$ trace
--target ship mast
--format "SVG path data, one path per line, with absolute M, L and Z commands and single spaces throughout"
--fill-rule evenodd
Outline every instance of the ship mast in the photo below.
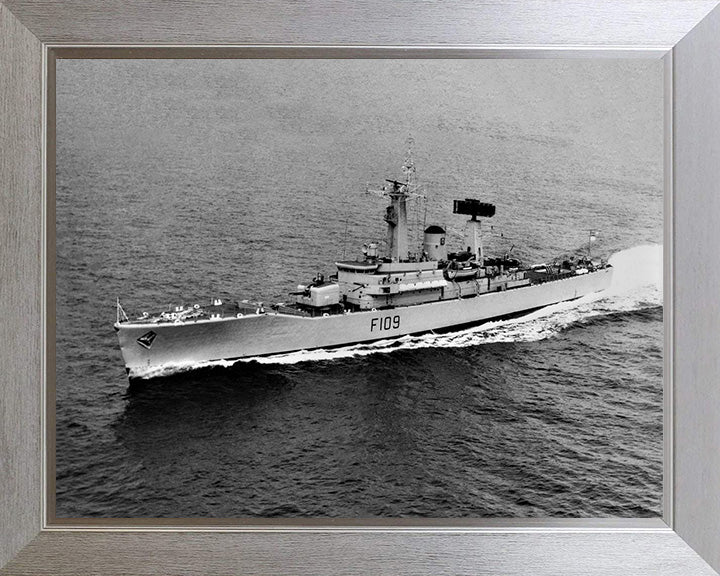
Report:
M 454 200 L 453 213 L 458 214 L 463 214 L 471 216 L 466 228 L 466 244 L 468 251 L 474 256 L 475 261 L 483 265 L 484 261 L 484 254 L 481 236 L 481 222 L 477 217 L 493 217 L 495 213 L 495 206 L 489 203 L 481 202 L 475 199 L 466 198 L 465 200 Z
M 392 190 L 386 190 L 386 195 L 390 197 L 391 203 L 386 209 L 386 213 L 384 219 L 388 226 L 388 241 L 389 255 L 392 261 L 400 262 L 408 260 L 408 244 L 407 233 L 408 233 L 407 212 L 408 184 L 391 180 L 387 180 L 392 186 Z
M 388 226 L 387 237 L 389 256 L 393 262 L 401 262 L 409 260 L 408 238 L 407 200 L 422 195 L 416 192 L 415 173 L 415 168 L 411 155 L 412 141 L 410 138 L 407 156 L 403 166 L 404 182 L 396 180 L 386 179 L 387 184 L 379 191 L 370 191 L 390 198 L 390 204 L 386 209 L 384 219 Z

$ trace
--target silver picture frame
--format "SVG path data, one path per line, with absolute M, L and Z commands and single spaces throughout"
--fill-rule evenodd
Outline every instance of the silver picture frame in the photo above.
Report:
M 29 0 L 0 1 L 0 135 L 3 149 L 0 164 L 0 377 L 0 574 L 170 573 L 397 574 L 714 574 L 720 567 L 720 447 L 720 345 L 715 333 L 720 321 L 720 269 L 714 269 L 720 229 L 713 220 L 720 211 L 720 161 L 720 9 L 716 0 L 623 1 L 610 4 L 500 1 L 482 5 L 469 1 L 449 6 L 415 0 L 397 4 L 312 1 L 302 6 L 272 2 L 255 6 L 222 0 L 201 4 L 99 0 L 91 6 L 78 0 L 37 4 Z M 47 288 L 47 259 L 53 256 L 53 239 L 46 231 L 55 214 L 48 198 L 54 186 L 53 109 L 54 59 L 61 57 L 220 57 L 226 53 L 233 57 L 354 58 L 662 58 L 665 86 L 665 472 L 662 520 L 548 520 L 332 522 L 323 520 L 299 522 L 137 521 L 58 521 L 54 516 L 50 489 L 54 484 L 52 391 L 45 376 L 54 361 L 54 339 L 46 328 L 53 295 Z

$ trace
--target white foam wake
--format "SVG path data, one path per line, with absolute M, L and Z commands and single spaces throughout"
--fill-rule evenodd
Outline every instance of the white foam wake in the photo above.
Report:
M 230 361 L 224 360 L 218 360 L 216 361 L 179 363 L 167 364 L 137 369 L 133 370 L 130 375 L 131 378 L 145 380 L 149 379 L 160 378 L 208 367 L 229 367 L 237 363 L 240 360 L 234 360 Z
M 153 378 L 205 367 L 216 366 L 228 367 L 239 362 L 256 362 L 266 364 L 293 364 L 301 362 L 337 359 L 406 350 L 434 347 L 452 348 L 504 342 L 527 342 L 540 340 L 553 336 L 571 325 L 595 317 L 662 306 L 662 286 L 663 252 L 661 245 L 645 245 L 624 250 L 613 255 L 609 260 L 614 268 L 612 283 L 607 290 L 571 301 L 549 306 L 518 318 L 485 323 L 469 329 L 445 334 L 427 334 L 420 336 L 409 336 L 331 349 L 318 349 L 270 356 L 246 358 L 234 361 L 221 361 L 157 367 L 136 377 Z

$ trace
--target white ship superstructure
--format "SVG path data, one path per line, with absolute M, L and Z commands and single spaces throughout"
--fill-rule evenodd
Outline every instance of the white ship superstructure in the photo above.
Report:
M 423 242 L 416 253 L 411 253 L 408 242 L 407 202 L 417 196 L 412 161 L 404 165 L 404 181 L 390 180 L 378 193 L 390 199 L 384 218 L 388 229 L 386 255 L 381 255 L 377 241 L 363 245 L 363 259 L 335 262 L 337 272 L 327 279 L 320 273 L 309 283 L 299 285 L 293 293 L 295 303 L 268 305 L 248 301 L 226 302 L 216 299 L 205 305 L 178 306 L 156 314 L 145 314 L 131 321 L 119 305 L 115 327 L 129 377 L 142 376 L 161 368 L 284 353 L 317 348 L 328 348 L 433 331 L 450 330 L 522 313 L 606 289 L 611 281 L 612 267 L 602 260 L 595 262 L 588 257 L 526 267 L 508 255 L 497 258 L 486 258 L 482 243 L 482 219 L 495 216 L 495 205 L 471 199 L 454 200 L 453 213 L 469 215 L 463 249 L 449 254 L 446 230 L 437 224 L 425 227 Z M 591 232 L 589 246 L 595 238 Z

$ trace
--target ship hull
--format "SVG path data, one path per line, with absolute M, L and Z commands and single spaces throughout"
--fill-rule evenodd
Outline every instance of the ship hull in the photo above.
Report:
M 472 298 L 444 300 L 409 306 L 318 317 L 295 316 L 270 312 L 262 314 L 176 323 L 143 323 L 129 322 L 116 324 L 121 351 L 130 377 L 145 377 L 164 367 L 185 366 L 208 362 L 278 354 L 318 348 L 329 348 L 434 331 L 445 331 L 498 318 L 522 313 L 604 290 L 611 284 L 612 268 L 608 267 L 591 273 L 504 291 L 483 294 Z

